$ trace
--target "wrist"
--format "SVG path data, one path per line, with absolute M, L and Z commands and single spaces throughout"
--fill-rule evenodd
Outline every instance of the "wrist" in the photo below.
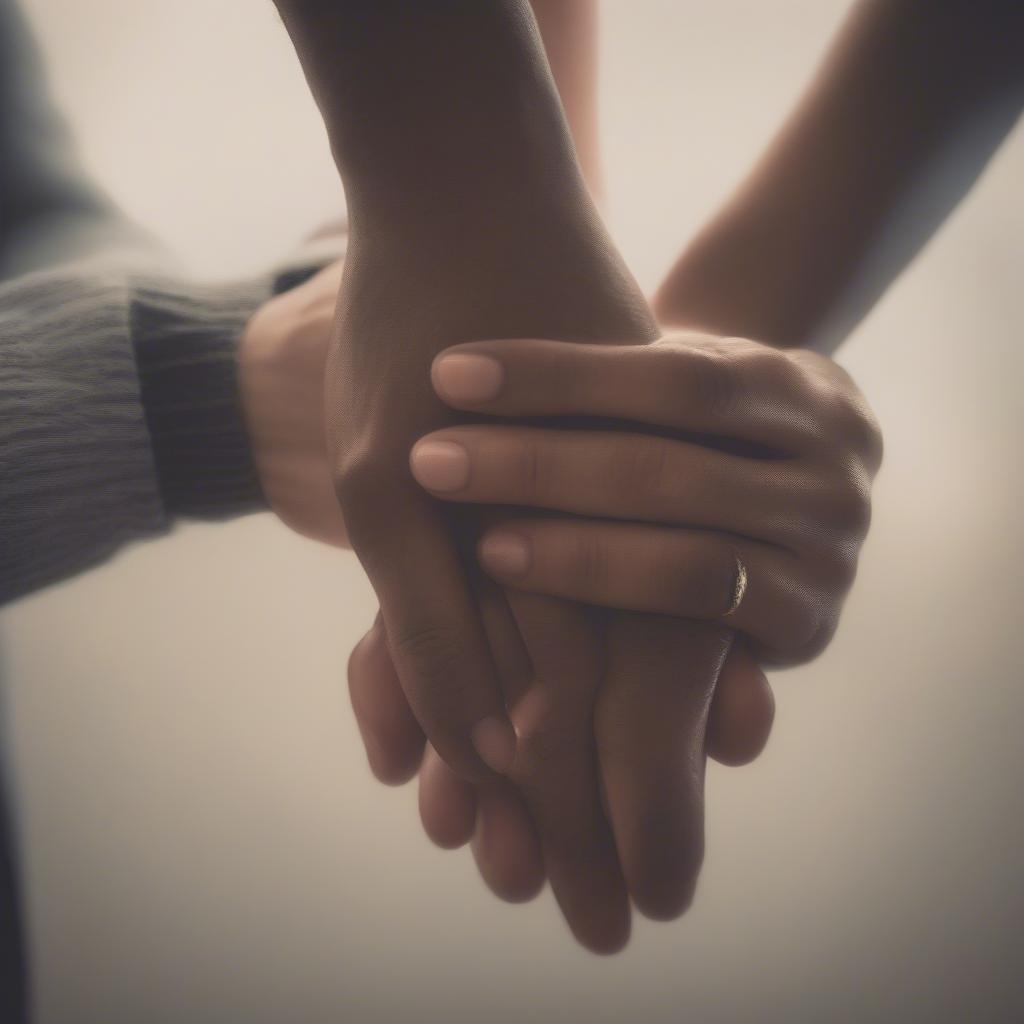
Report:
M 787 261 L 779 258 L 777 239 L 784 230 L 762 218 L 744 216 L 743 211 L 733 211 L 718 218 L 692 241 L 669 271 L 651 302 L 659 322 L 668 328 L 699 331 L 724 336 L 753 338 L 780 349 L 809 344 L 832 296 L 813 264 L 790 252 Z

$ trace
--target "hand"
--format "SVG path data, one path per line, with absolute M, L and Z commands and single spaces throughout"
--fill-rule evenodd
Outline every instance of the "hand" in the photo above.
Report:
M 508 902 L 521 902 L 537 896 L 545 879 L 544 852 L 528 807 L 516 788 L 503 780 L 476 786 L 457 777 L 428 745 L 424 754 L 424 737 L 404 698 L 391 658 L 380 617 L 352 652 L 347 670 L 353 707 L 373 774 L 387 785 L 401 785 L 419 771 L 420 812 L 425 831 L 436 845 L 451 850 L 470 842 L 480 873 L 495 895 Z M 774 700 L 767 679 L 743 643 L 735 643 L 718 678 L 707 723 L 707 755 L 724 764 L 735 766 L 750 763 L 761 753 L 769 737 L 774 717 Z M 673 799 L 679 794 L 667 765 L 659 764 L 666 774 L 653 782 Z M 515 636 L 504 648 L 506 668 L 515 658 Z M 617 727 L 626 734 L 634 724 L 629 709 Z M 659 708 L 662 721 L 671 722 L 670 705 Z M 674 723 L 685 741 L 687 722 L 684 718 Z M 686 629 L 686 624 L 670 623 L 671 633 Z M 507 673 L 511 679 L 523 676 L 513 669 Z M 640 686 L 659 681 L 639 679 Z
M 557 433 L 526 427 L 453 428 L 440 436 L 466 445 L 472 471 L 465 490 L 447 497 L 486 502 L 488 482 L 500 481 L 502 503 L 637 520 L 695 518 L 702 529 L 647 527 L 577 519 L 511 520 L 516 541 L 511 576 L 508 543 L 494 545 L 494 527 L 479 546 L 483 561 L 497 548 L 496 578 L 508 584 L 602 604 L 689 615 L 719 612 L 734 592 L 737 551 L 764 576 L 736 608 L 736 622 L 756 636 L 759 651 L 775 660 L 804 660 L 830 638 L 868 519 L 867 488 L 882 455 L 879 431 L 856 386 L 833 362 L 812 353 L 784 353 L 742 340 L 691 336 L 665 340 L 647 348 L 567 347 L 556 343 L 492 342 L 455 347 L 434 363 L 435 387 L 455 407 L 508 416 L 603 416 L 716 438 L 719 448 L 703 450 L 702 474 L 687 472 L 702 454 L 693 444 L 645 436 Z M 475 832 L 474 851 L 485 879 L 504 898 L 526 898 L 544 878 L 526 817 L 506 794 L 475 794 L 428 751 L 421 775 L 421 810 L 428 833 L 443 846 L 461 845 Z M 710 753 L 731 733 L 733 760 L 755 757 L 771 723 L 770 691 L 746 649 L 736 647 L 720 677 L 708 733 Z M 738 526 L 707 499 L 711 480 L 719 497 L 746 462 L 749 491 L 737 495 L 736 508 L 765 511 L 787 481 L 796 498 L 786 501 L 790 521 L 775 516 L 766 541 L 709 532 Z M 365 710 L 371 684 L 379 702 L 389 691 L 385 646 L 372 636 L 352 660 L 351 683 Z M 703 485 L 666 513 L 665 500 L 677 475 Z M 742 445 L 754 460 L 720 451 L 726 437 Z M 655 501 L 643 468 L 660 467 Z M 400 723 L 394 702 L 377 721 Z M 785 456 L 785 478 L 775 479 L 771 472 Z M 524 573 L 521 544 L 533 548 Z M 486 454 L 476 442 L 482 429 L 488 440 Z M 391 751 L 404 749 L 392 730 Z M 781 527 L 788 547 L 779 545 Z
M 579 606 L 532 600 L 520 593 L 507 598 L 504 616 L 511 616 L 528 650 L 530 671 L 498 673 L 527 752 L 510 773 L 527 804 L 508 786 L 493 779 L 478 795 L 454 801 L 454 824 L 468 820 L 457 811 L 481 801 L 481 822 L 489 835 L 511 822 L 533 822 L 540 835 L 527 828 L 520 850 L 534 849 L 536 857 L 518 857 L 518 863 L 537 864 L 542 843 L 544 864 L 577 935 L 592 948 L 614 948 L 623 941 L 622 882 L 615 882 L 619 858 L 636 905 L 654 917 L 677 915 L 689 901 L 700 860 L 705 720 L 715 679 L 728 646 L 727 630 L 699 630 L 675 620 L 617 614 L 608 623 L 580 615 Z M 394 671 L 390 689 L 363 689 L 358 681 L 361 663 L 393 641 L 381 627 L 352 658 L 353 701 L 374 767 L 391 779 L 405 777 L 417 765 L 423 742 L 404 704 Z M 505 895 L 527 892 L 534 877 L 528 870 L 510 881 L 499 865 L 488 876 L 492 886 Z M 753 694 L 767 694 L 765 719 L 771 723 L 770 693 L 756 665 L 739 679 L 754 678 Z M 370 518 L 379 532 L 395 528 L 384 501 Z M 602 691 L 598 716 L 600 763 L 594 758 L 592 722 L 598 690 Z M 600 801 L 602 786 L 612 818 L 615 843 L 612 847 Z M 438 760 L 428 776 L 463 784 Z M 424 582 L 392 565 L 396 587 Z M 522 698 L 538 692 L 550 702 L 537 710 Z M 585 665 L 586 652 L 595 652 L 601 662 L 607 649 L 607 663 Z M 380 467 L 381 482 L 398 474 Z M 391 758 L 393 735 L 398 734 L 398 754 Z M 606 915 L 604 920 L 593 921 L 595 909 Z M 495 649 L 494 626 L 487 631 Z M 452 842 L 460 829 L 448 829 Z M 370 445 L 356 445 L 364 454 Z
M 240 346 L 240 380 L 257 463 L 270 504 L 285 522 L 305 535 L 339 545 L 348 542 L 330 481 L 323 427 L 322 376 L 342 265 L 338 262 L 298 288 L 267 303 L 252 319 Z M 495 890 L 509 898 L 534 883 L 540 843 L 521 798 L 512 787 L 496 784 L 478 795 L 470 789 L 474 822 L 479 798 L 482 841 L 476 845 L 482 869 Z M 763 677 L 756 672 L 750 677 L 726 671 L 712 711 L 709 747 L 711 754 L 731 763 L 748 760 L 761 750 L 771 723 L 771 696 Z M 399 690 L 369 677 L 372 694 L 358 706 L 378 709 L 359 718 L 362 726 L 368 717 L 395 723 L 384 744 L 374 742 L 374 730 L 364 728 L 364 738 L 376 771 L 386 778 L 405 777 L 419 765 L 424 739 Z M 354 654 L 353 665 L 374 665 L 372 652 L 381 649 L 378 632 Z M 462 783 L 431 753 L 437 765 L 424 776 L 447 781 L 457 794 Z M 389 752 L 398 750 L 398 765 L 388 760 Z M 430 785 L 424 788 L 429 801 Z
M 714 683 L 729 643 L 727 631 L 618 612 L 607 624 L 567 601 L 473 585 L 460 543 L 480 520 L 447 511 L 415 485 L 408 470 L 408 452 L 416 438 L 453 420 L 428 388 L 431 357 L 450 343 L 480 337 L 547 336 L 572 341 L 650 341 L 657 332 L 650 312 L 600 226 L 579 175 L 533 21 L 523 0 L 478 4 L 308 4 L 277 0 L 324 118 L 347 194 L 352 234 L 327 373 L 328 441 L 334 476 L 350 537 L 379 595 L 387 638 L 407 702 L 444 760 L 464 777 L 497 781 L 490 769 L 513 770 L 539 832 L 553 889 L 577 937 L 592 949 L 619 949 L 629 933 L 629 895 L 647 913 L 674 913 L 689 900 L 701 855 L 704 729 Z M 503 692 L 497 651 L 485 632 L 488 609 L 518 628 L 532 670 Z M 590 727 L 598 688 L 609 712 L 598 725 L 599 764 Z M 518 744 L 507 719 L 507 703 L 526 725 Z M 680 685 L 680 664 L 686 665 L 689 685 Z M 663 726 L 652 739 L 651 716 Z M 658 834 L 642 824 L 657 818 Z
M 545 341 L 482 342 L 450 348 L 433 365 L 434 390 L 455 410 L 543 423 L 543 417 L 599 417 L 623 421 L 618 431 L 479 424 L 451 427 L 424 437 L 413 449 L 411 464 L 418 482 L 441 500 L 570 512 L 573 518 L 518 514 L 490 524 L 477 547 L 481 565 L 502 586 L 608 607 L 727 623 L 745 634 L 761 662 L 796 663 L 814 657 L 826 646 L 835 629 L 870 517 L 870 483 L 881 462 L 881 436 L 865 400 L 849 377 L 831 359 L 803 350 L 784 351 L 744 340 L 683 333 L 645 347 L 571 346 Z
M 249 431 L 255 465 L 267 503 L 283 522 L 302 535 L 337 546 L 348 545 L 344 523 L 334 490 L 327 455 L 324 415 L 324 373 L 343 263 L 338 260 L 303 284 L 268 301 L 253 316 L 240 339 L 238 358 L 239 387 Z
M 619 949 L 628 934 L 629 890 L 641 906 L 686 903 L 700 859 L 705 716 L 723 651 L 719 636 L 709 636 L 710 651 L 682 661 L 701 682 L 692 689 L 679 685 L 680 649 L 661 644 L 661 660 L 653 666 L 642 637 L 614 636 L 574 605 L 525 595 L 492 594 L 488 613 L 470 579 L 458 541 L 476 531 L 474 518 L 454 518 L 417 486 L 408 469 L 408 453 L 417 437 L 453 419 L 429 387 L 431 357 L 451 339 L 482 334 L 488 322 L 517 333 L 545 321 L 553 334 L 570 337 L 639 336 L 646 330 L 643 309 L 622 302 L 634 290 L 628 278 L 614 285 L 620 272 L 596 226 L 581 237 L 539 236 L 523 258 L 502 257 L 520 270 L 492 274 L 493 260 L 451 263 L 450 251 L 421 252 L 416 263 L 401 249 L 379 256 L 380 239 L 363 256 L 358 235 L 352 237 L 328 384 L 328 407 L 336 417 L 334 437 L 338 487 L 352 541 L 379 595 L 388 646 L 411 711 L 445 761 L 459 775 L 498 786 L 495 776 L 482 775 L 464 743 L 471 737 L 491 767 L 509 772 L 528 805 L 555 894 L 578 939 L 593 950 Z M 686 750 L 685 770 L 651 792 L 647 801 L 675 796 L 659 850 L 631 823 L 625 831 L 643 850 L 621 854 L 601 801 L 602 788 L 591 725 L 595 695 L 605 676 L 605 637 L 620 655 L 615 668 L 621 684 L 650 685 L 649 701 L 668 688 L 696 696 L 672 718 L 687 740 L 673 743 L 668 776 L 680 750 Z M 529 654 L 530 673 L 511 677 L 497 665 L 492 618 L 498 617 Z M 516 739 L 493 733 L 527 691 L 544 695 L 529 727 Z M 668 756 L 668 742 L 649 745 L 642 758 L 618 757 L 617 776 L 647 787 L 648 763 Z M 641 890 L 652 856 L 674 859 L 667 876 L 681 891 L 655 897 Z M 617 736 L 628 730 L 630 716 L 647 710 L 644 700 L 635 700 L 615 721 Z M 611 801 L 613 818 L 628 801 L 617 792 Z M 487 293 L 487 305 L 467 304 L 467 297 Z M 544 273 L 537 273 L 538 254 L 544 254 Z M 388 295 L 402 295 L 401 304 L 387 303 Z M 630 644 L 641 660 L 628 659 Z

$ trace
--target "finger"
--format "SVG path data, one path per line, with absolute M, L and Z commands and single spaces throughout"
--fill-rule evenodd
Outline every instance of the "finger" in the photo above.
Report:
M 707 730 L 707 755 L 723 765 L 738 766 L 748 764 L 758 757 L 768 742 L 774 720 L 775 704 L 771 687 L 763 671 L 742 642 L 738 638 L 733 644 L 718 679 L 709 714 Z
M 454 346 L 437 356 L 432 367 L 432 382 L 439 397 L 454 408 L 512 417 L 597 416 L 623 419 L 677 430 L 746 440 L 792 453 L 816 448 L 821 424 L 814 416 L 821 405 L 813 386 L 813 377 L 783 351 L 749 341 L 691 334 L 671 336 L 648 346 L 567 345 L 563 342 L 528 339 L 484 341 Z
M 383 628 L 379 618 L 352 651 L 348 664 L 348 677 L 352 706 L 371 769 L 379 780 L 390 785 L 399 785 L 409 780 L 418 770 L 423 754 L 424 736 L 407 703 L 389 654 Z
M 509 902 L 523 902 L 537 896 L 545 880 L 541 848 L 533 824 L 520 794 L 513 786 L 499 779 L 476 786 L 461 779 L 428 747 L 420 773 L 419 808 L 425 831 L 438 846 L 450 849 L 464 845 L 471 838 L 475 861 L 485 883 L 500 898 Z M 530 662 L 504 595 L 498 587 L 483 578 L 474 585 L 484 624 L 508 700 L 519 699 L 528 683 Z
M 477 545 L 480 564 L 505 586 L 606 607 L 710 621 L 724 621 L 779 657 L 794 659 L 812 647 L 816 637 L 838 614 L 834 606 L 839 597 L 811 580 L 806 563 L 779 548 L 714 533 L 593 520 L 557 519 L 518 519 L 488 530 Z
M 476 808 L 476 828 L 472 844 L 475 861 L 485 884 L 500 898 L 509 902 L 523 902 L 537 896 L 545 880 L 542 851 L 533 823 L 521 795 L 513 786 L 499 779 L 475 786 Z M 532 680 L 532 663 L 503 590 L 481 573 L 474 578 L 474 588 L 486 634 L 498 670 L 507 706 L 512 707 L 522 699 Z
M 506 714 L 496 672 L 466 576 L 466 572 L 452 538 L 452 525 L 439 509 L 374 465 L 355 468 L 351 464 L 342 472 L 339 492 L 351 539 L 379 598 L 391 655 L 410 706 L 431 743 L 446 762 L 464 777 L 478 780 L 508 769 L 515 755 L 515 737 Z
M 525 646 L 517 623 L 511 611 L 503 588 L 482 572 L 476 569 L 472 573 L 472 584 L 485 634 L 498 674 L 506 707 L 512 707 L 520 700 L 532 683 L 533 668 L 529 653 Z
M 595 727 L 603 782 L 620 860 L 634 904 L 647 917 L 666 920 L 685 912 L 694 895 L 704 850 L 703 795 L 707 715 L 716 679 L 730 643 L 727 631 L 669 618 L 620 613 L 613 616 L 609 629 L 608 669 L 595 712 Z
M 692 443 L 638 434 L 473 425 L 440 430 L 423 438 L 411 449 L 410 464 L 415 479 L 433 495 L 447 501 L 541 508 L 588 516 L 632 520 L 719 530 L 785 545 L 803 540 L 808 518 L 819 531 L 829 509 L 821 504 L 822 481 L 807 479 L 807 471 L 793 463 L 748 459 Z
M 613 953 L 628 941 L 630 922 L 628 898 L 602 802 L 591 714 L 602 671 L 599 635 L 582 607 L 535 595 L 510 593 L 509 602 L 532 658 L 535 684 L 511 711 L 520 737 L 513 780 L 523 794 L 542 845 L 545 869 L 562 912 L 578 941 L 595 953 Z
M 517 903 L 529 901 L 538 895 L 546 881 L 542 848 L 531 817 L 522 797 L 514 787 L 500 780 L 481 785 L 477 794 L 477 826 L 472 842 L 472 851 L 482 878 L 495 895 L 508 902 Z
M 475 831 L 477 815 L 477 797 L 474 785 L 456 775 L 428 744 L 420 771 L 418 801 L 421 820 L 426 833 L 435 844 L 444 849 L 456 849 L 468 843 Z

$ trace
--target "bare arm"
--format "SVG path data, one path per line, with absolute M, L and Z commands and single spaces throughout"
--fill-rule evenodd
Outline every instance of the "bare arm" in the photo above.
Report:
M 809 89 L 750 176 L 677 261 L 655 298 L 655 310 L 664 323 L 756 337 L 775 344 L 834 348 L 926 242 L 974 182 L 1019 115 L 1024 96 L 1024 5 L 1014 0 L 862 0 L 856 3 Z
M 662 918 L 680 912 L 691 895 L 702 851 L 702 792 L 707 706 L 728 645 L 727 630 L 626 613 L 593 622 L 576 604 L 510 591 L 502 592 L 532 663 L 526 681 L 541 699 L 524 707 L 511 696 L 521 739 L 509 736 L 494 652 L 482 630 L 486 609 L 475 599 L 458 546 L 481 525 L 425 495 L 410 474 L 410 451 L 418 438 L 455 420 L 429 386 L 432 356 L 452 343 L 486 336 L 643 344 L 656 336 L 654 319 L 603 230 L 582 179 L 528 5 L 522 0 L 348 3 L 278 0 L 325 120 L 349 199 L 351 238 L 327 373 L 327 412 L 333 471 L 352 542 L 381 600 L 383 627 L 401 691 L 438 752 L 457 773 L 492 787 L 501 782 L 482 767 L 510 773 L 536 821 L 553 890 L 580 941 L 604 952 L 620 947 L 628 932 L 628 890 L 641 908 Z M 417 466 L 427 456 L 442 473 L 461 473 L 457 451 L 413 452 Z M 608 651 L 608 672 L 597 662 Z
M 353 234 L 370 225 L 374 238 L 396 239 L 434 250 L 443 237 L 446 250 L 464 225 L 476 251 L 481 230 L 500 219 L 502 227 L 544 221 L 538 199 L 579 209 L 580 181 L 566 125 L 527 4 L 516 0 L 470 3 L 451 0 L 423 5 L 401 0 L 330 2 L 323 0 L 277 0 L 324 119 L 347 196 Z
M 552 73 L 572 135 L 581 169 L 593 197 L 598 201 L 603 197 L 604 185 L 599 142 L 597 88 L 598 52 L 598 0 L 530 0 Z
M 508 763 L 511 741 L 493 667 L 454 544 L 456 534 L 415 486 L 408 471 L 408 454 L 416 438 L 451 418 L 429 387 L 432 355 L 453 342 L 478 337 L 548 336 L 567 340 L 653 337 L 654 325 L 646 304 L 606 237 L 584 186 L 533 18 L 526 0 L 327 2 L 323 0 L 278 0 L 322 114 L 348 197 L 351 231 L 338 330 L 327 372 L 328 426 L 336 481 L 352 542 L 377 590 L 401 676 L 417 716 L 444 757 L 466 776 Z

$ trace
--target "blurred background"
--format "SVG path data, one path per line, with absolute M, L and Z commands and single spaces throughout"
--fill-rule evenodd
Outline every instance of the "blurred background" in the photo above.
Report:
M 168 539 L 131 549 L 100 570 L 24 601 L 0 614 L 0 650 L 22 822 L 39 1019 L 48 1024 L 478 1021 L 711 1022 L 1017 1021 L 1024 1018 L 1024 742 L 1022 538 L 1019 523 L 1024 241 L 1024 136 L 1015 134 L 944 230 L 840 352 L 880 416 L 888 446 L 860 577 L 835 644 L 814 666 L 775 675 L 778 721 L 766 754 L 749 769 L 710 768 L 708 859 L 693 912 L 670 926 L 641 922 L 626 953 L 603 961 L 575 948 L 548 895 L 523 908 L 498 904 L 478 880 L 468 852 L 437 852 L 420 833 L 413 787 L 389 791 L 371 780 L 347 703 L 345 657 L 375 612 L 370 590 L 353 557 L 298 539 L 267 514 L 224 525 L 183 527 Z M 88 166 L 130 212 L 178 248 L 198 275 L 224 277 L 261 269 L 342 205 L 319 122 L 269 0 L 31 0 L 26 4 L 43 40 L 57 97 L 77 128 Z M 804 83 L 846 6 L 845 0 L 650 0 L 604 3 L 602 93 L 612 229 L 641 282 L 652 289 L 678 248 L 748 166 Z

